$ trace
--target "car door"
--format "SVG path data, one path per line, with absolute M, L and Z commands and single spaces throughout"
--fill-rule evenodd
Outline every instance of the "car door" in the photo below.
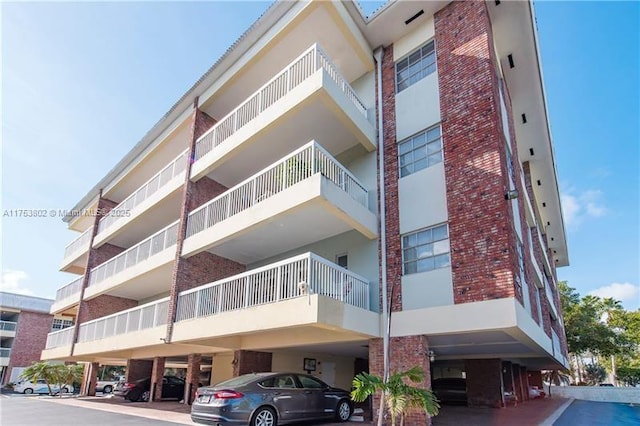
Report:
M 283 374 L 273 378 L 273 387 L 271 390 L 273 397 L 273 402 L 278 411 L 280 417 L 283 421 L 298 420 L 309 418 L 306 414 L 306 400 L 304 392 L 299 386 L 295 377 L 293 374 Z
M 320 418 L 330 416 L 335 407 L 330 407 L 328 403 L 325 399 L 324 391 L 327 387 L 326 384 L 310 376 L 304 375 L 298 375 L 298 381 L 299 380 L 304 393 L 306 418 Z
M 184 381 L 179 378 L 171 376 L 163 377 L 162 398 L 172 398 L 183 399 L 184 395 Z

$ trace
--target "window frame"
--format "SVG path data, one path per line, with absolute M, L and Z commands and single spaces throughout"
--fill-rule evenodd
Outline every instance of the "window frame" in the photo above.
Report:
M 434 271 L 440 269 L 451 267 L 451 254 L 450 235 L 448 227 L 448 223 L 443 223 L 424 228 L 411 232 L 407 233 L 401 236 L 402 268 L 402 276 Z M 418 270 L 418 261 L 427 259 L 433 259 L 433 267 L 423 270 Z M 418 254 L 419 248 L 428 245 L 432 245 L 431 250 L 432 254 L 421 258 Z M 433 239 L 433 230 L 444 227 L 446 231 L 446 238 Z M 447 251 L 435 254 L 435 243 L 447 241 Z M 419 244 L 419 234 L 426 231 L 430 231 L 431 236 L 429 240 Z M 436 259 L 446 254 L 448 259 L 445 265 L 439 266 L 436 265 Z M 415 235 L 416 244 L 412 246 L 407 246 L 404 241 L 410 238 Z M 407 252 L 410 250 L 415 250 L 415 258 L 411 258 L 407 259 Z M 415 263 L 415 271 L 408 271 L 407 265 L 411 263 Z
M 397 94 L 407 89 L 418 82 L 437 71 L 437 66 L 436 43 L 435 38 L 432 38 L 411 51 L 399 59 L 394 62 L 394 77 L 395 93 Z M 406 60 L 407 64 L 403 70 L 409 70 L 411 66 L 420 63 L 420 69 L 400 81 L 399 78 L 398 64 Z M 412 83 L 408 83 L 412 77 L 421 75 L 426 70 L 430 68 L 433 65 L 433 70 L 420 77 Z M 433 55 L 433 61 L 422 68 L 422 63 L 425 57 L 430 55 Z M 418 52 L 420 52 L 420 58 L 412 64 L 410 61 L 411 57 Z M 431 44 L 432 48 L 430 53 L 424 56 L 422 50 Z M 407 86 L 400 89 L 399 84 L 407 82 Z
M 444 162 L 444 155 L 442 129 L 441 123 L 437 123 L 422 130 L 398 142 L 397 147 L 398 175 L 399 179 L 406 177 Z M 423 160 L 422 158 L 415 159 L 417 153 L 419 154 L 421 149 L 424 150 L 424 160 L 427 162 L 425 166 L 416 170 L 415 165 L 417 162 Z M 400 159 L 410 153 L 412 154 L 412 161 L 403 165 Z M 438 137 L 433 139 L 428 139 L 429 133 L 436 129 L 438 130 Z M 414 146 L 414 142 L 422 136 L 424 137 L 424 144 L 417 147 Z M 428 147 L 436 143 L 440 143 L 438 149 L 432 152 L 428 152 Z M 411 149 L 403 153 L 401 152 L 402 146 L 411 143 Z M 439 154 L 439 161 L 432 163 L 429 161 L 435 154 Z M 403 172 L 403 168 L 413 166 L 413 169 L 405 174 Z

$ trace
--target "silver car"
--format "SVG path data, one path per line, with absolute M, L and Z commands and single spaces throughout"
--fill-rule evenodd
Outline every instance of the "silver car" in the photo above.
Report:
M 310 375 L 295 373 L 255 373 L 241 376 L 222 382 L 214 386 L 199 388 L 191 410 L 191 419 L 195 422 L 216 425 L 238 424 L 256 426 L 273 426 L 307 420 L 332 419 L 343 422 L 348 420 L 352 413 L 352 405 L 348 391 L 332 387 Z

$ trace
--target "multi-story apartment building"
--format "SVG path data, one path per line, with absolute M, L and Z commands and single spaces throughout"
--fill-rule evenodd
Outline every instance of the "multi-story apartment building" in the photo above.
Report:
M 0 384 L 4 384 L 17 381 L 24 368 L 35 362 L 39 361 L 47 339 L 48 333 L 73 325 L 72 319 L 58 315 L 54 316 L 49 313 L 54 300 L 5 292 L 0 292 Z
M 66 247 L 62 270 L 79 274 L 76 281 L 60 289 L 51 312 L 74 314 L 78 327 L 51 334 L 42 358 L 127 363 L 129 379 L 150 376 L 159 384 L 165 362 L 180 360 L 188 367 L 187 380 L 194 384 L 201 365 L 212 366 L 212 382 L 250 371 L 309 370 L 331 384 L 349 388 L 355 372 L 423 366 L 432 377 L 465 376 L 470 404 L 501 406 L 506 390 L 527 399 L 526 382 L 541 383 L 540 370 L 567 367 L 566 346 L 556 283 L 556 267 L 569 264 L 536 35 L 534 12 L 531 2 L 391 1 L 366 20 L 354 1 L 277 1 L 262 16 L 76 206 L 65 222 L 81 235 Z

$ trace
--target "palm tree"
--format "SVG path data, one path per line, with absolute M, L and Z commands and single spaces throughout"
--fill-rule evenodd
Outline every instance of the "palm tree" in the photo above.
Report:
M 397 372 L 391 375 L 386 382 L 380 377 L 366 373 L 358 374 L 353 381 L 353 390 L 350 397 L 356 402 L 363 402 L 368 397 L 373 395 L 378 391 L 382 391 L 386 404 L 391 416 L 391 422 L 392 426 L 396 426 L 396 419 L 400 416 L 402 426 L 404 423 L 404 414 L 411 408 L 417 408 L 425 410 L 428 415 L 433 416 L 437 415 L 440 407 L 434 395 L 431 390 L 410 386 L 405 382 L 421 383 L 425 378 L 425 372 L 419 367 L 415 366 L 408 370 L 403 372 Z M 382 412 L 378 414 L 382 417 Z
M 57 382 L 56 366 L 43 361 L 37 362 L 29 366 L 24 369 L 20 376 L 21 377 L 33 383 L 37 383 L 38 380 L 44 380 L 47 385 L 49 391 L 49 395 L 53 395 L 53 392 L 51 388 L 51 384 Z
M 62 386 L 62 384 L 71 384 L 73 387 L 75 382 L 81 382 L 83 377 L 84 369 L 84 365 L 65 365 L 59 364 L 55 366 L 55 372 L 56 378 Z M 62 397 L 62 391 L 59 396 Z M 73 392 L 73 388 L 71 391 Z

